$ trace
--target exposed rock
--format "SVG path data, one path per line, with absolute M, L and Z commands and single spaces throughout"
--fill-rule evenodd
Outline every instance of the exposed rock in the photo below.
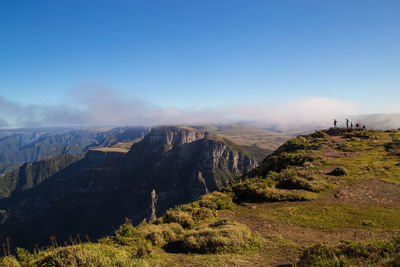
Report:
M 7 221 L 0 229 L 0 238 L 10 235 L 16 245 L 28 247 L 32 246 L 32 242 L 47 241 L 50 235 L 55 234 L 59 240 L 65 239 L 72 233 L 88 234 L 92 238 L 100 237 L 112 231 L 114 226 L 120 225 L 126 216 L 136 224 L 152 215 L 149 209 L 152 203 L 148 196 L 154 189 L 157 193 L 156 217 L 160 215 L 170 207 L 195 200 L 203 194 L 217 190 L 255 167 L 258 163 L 247 150 L 215 135 L 185 127 L 164 126 L 155 128 L 139 142 L 132 145 L 128 153 L 93 151 L 88 152 L 83 160 L 79 161 L 32 189 L 0 202 L 0 209 L 6 210 L 9 215 Z

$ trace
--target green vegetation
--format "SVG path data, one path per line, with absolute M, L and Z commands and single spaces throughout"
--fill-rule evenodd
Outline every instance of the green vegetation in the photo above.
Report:
M 37 253 L 31 254 L 27 257 L 27 254 L 18 254 L 18 260 L 13 257 L 4 257 L 9 259 L 9 263 L 1 262 L 5 265 L 0 264 L 2 266 L 71 266 L 75 267 L 82 266 L 118 266 L 122 267 L 127 266 L 152 266 L 141 259 L 136 257 L 132 257 L 131 251 L 131 247 L 122 247 L 97 243 L 83 243 L 64 247 L 45 249 L 47 250 L 41 250 Z
M 322 137 L 314 138 L 310 136 L 299 136 L 288 141 L 272 154 L 265 159 L 260 166 L 248 174 L 248 176 L 253 177 L 257 176 L 262 177 L 268 175 L 270 171 L 279 172 L 290 167 L 308 167 L 314 164 L 318 164 L 322 163 L 324 159 L 319 151 L 322 147 L 327 141 L 326 137 Z
M 93 265 L 98 266 L 173 265 L 217 265 L 270 266 L 282 264 L 294 264 L 301 266 L 398 266 L 400 262 L 400 205 L 399 191 L 400 177 L 399 150 L 399 131 L 368 131 L 345 129 L 331 129 L 291 139 L 263 161 L 259 167 L 229 185 L 220 192 L 214 192 L 203 196 L 195 202 L 171 208 L 154 223 L 143 222 L 135 227 L 128 221 L 117 229 L 114 235 L 104 238 L 95 243 L 79 243 L 68 246 L 44 249 L 32 254 L 25 250 L 18 248 L 16 257 L 8 255 L 0 259 L 0 266 L 72 266 Z M 221 177 L 226 176 L 222 170 Z
M 361 140 L 353 140 L 351 141 L 345 142 L 338 145 L 337 149 L 340 150 L 344 152 L 354 152 L 363 151 L 367 149 L 368 149 L 372 148 L 370 147 Z
M 346 168 L 340 166 L 336 168 L 329 173 L 330 175 L 337 176 L 342 176 L 347 175 L 348 172 Z
M 183 248 L 188 251 L 200 253 L 214 253 L 229 252 L 233 253 L 242 252 L 256 243 L 255 237 L 251 233 L 250 229 L 244 225 L 238 223 L 230 219 L 220 219 L 216 221 L 205 225 L 199 226 L 185 234 L 183 240 Z
M 301 266 L 399 266 L 400 262 L 400 238 L 396 238 L 391 240 L 369 242 L 367 243 L 357 243 L 350 241 L 344 241 L 336 247 L 329 247 L 325 245 L 318 244 L 304 251 L 300 258 L 300 262 L 296 265 Z
M 277 223 L 285 223 L 298 226 L 323 230 L 340 231 L 345 227 L 360 228 L 366 228 L 370 231 L 374 230 L 379 231 L 387 229 L 394 230 L 400 233 L 400 209 L 396 207 L 373 205 L 356 205 L 332 203 L 319 203 L 307 202 L 300 205 L 294 203 L 274 208 L 266 208 L 258 211 L 257 216 L 264 219 Z
M 256 202 L 261 202 L 290 201 L 312 200 L 317 196 L 313 193 L 302 190 L 295 190 L 279 189 L 274 186 L 272 180 L 261 178 L 256 178 L 252 179 L 247 179 L 236 184 L 231 186 L 230 190 L 234 193 L 234 198 L 235 202 L 241 202 L 245 201 Z

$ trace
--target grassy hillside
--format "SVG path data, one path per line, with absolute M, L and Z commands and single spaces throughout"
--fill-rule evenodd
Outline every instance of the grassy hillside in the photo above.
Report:
M 49 248 L 36 249 L 33 254 L 19 248 L 17 256 L 2 257 L 0 264 L 12 266 L 79 266 L 92 264 L 98 266 L 159 266 L 182 265 L 186 266 L 207 265 L 266 266 L 287 265 L 308 266 L 312 265 L 339 266 L 400 266 L 400 131 L 370 131 L 339 129 L 331 129 L 304 136 L 300 136 L 290 140 L 265 159 L 260 166 L 220 192 L 205 195 L 195 202 L 170 209 L 154 223 L 145 222 L 135 227 L 128 221 L 115 231 L 114 235 L 102 239 L 95 243 L 89 242 L 78 236 L 72 236 L 63 247 L 60 240 L 56 245 L 54 237 Z M 7 254 L 7 242 L 3 240 Z

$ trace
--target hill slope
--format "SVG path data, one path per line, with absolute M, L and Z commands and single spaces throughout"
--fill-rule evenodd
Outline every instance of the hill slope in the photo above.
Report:
M 70 165 L 79 160 L 80 157 L 68 154 L 64 154 L 48 159 L 31 163 L 26 163 L 17 169 L 0 177 L 0 199 L 8 197 L 15 194 L 32 188 L 43 182 L 44 180 Z
M 224 193 L 215 192 L 201 197 L 198 201 L 169 210 L 154 223 L 143 223 L 136 227 L 132 226 L 129 221 L 116 230 L 115 234 L 96 243 L 86 242 L 81 243 L 74 237 L 67 246 L 38 251 L 36 255 L 27 256 L 21 252 L 20 262 L 30 265 L 55 263 L 76 266 L 83 263 L 105 266 L 109 263 L 116 265 L 152 264 L 166 266 L 173 264 L 186 266 L 199 265 L 273 266 L 296 264 L 302 266 L 319 265 L 336 266 L 347 265 L 372 265 L 399 266 L 400 259 L 400 131 L 365 131 L 342 129 L 329 129 L 289 140 L 274 153 L 266 158 L 261 165 L 224 189 Z M 3 261 L 17 262 L 13 257 L 5 257 Z

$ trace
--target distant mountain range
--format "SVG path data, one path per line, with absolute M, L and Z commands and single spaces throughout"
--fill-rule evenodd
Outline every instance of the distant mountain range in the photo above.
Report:
M 259 161 L 269 152 L 259 148 L 256 152 L 235 144 L 229 140 L 208 132 L 198 130 L 188 127 L 164 126 L 153 128 L 141 141 L 134 143 L 127 153 L 112 149 L 108 150 L 97 149 L 89 150 L 83 159 L 77 161 L 76 157 L 66 155 L 31 164 L 26 164 L 15 171 L 0 178 L 3 183 L 3 196 L 11 196 L 0 200 L 0 223 L 0 239 L 10 237 L 16 246 L 32 247 L 34 243 L 47 244 L 49 236 L 55 234 L 59 240 L 66 240 L 69 234 L 89 235 L 93 239 L 109 233 L 127 217 L 136 223 L 150 216 L 150 194 L 154 188 L 157 194 L 157 216 L 161 214 L 170 207 L 195 200 L 205 193 L 220 189 L 257 166 Z M 130 139 L 137 131 L 127 134 L 126 130 L 114 130 L 113 134 L 101 140 L 100 144 L 109 144 Z M 6 177 L 8 183 L 4 182 Z
M 144 127 L 124 127 L 126 128 L 103 129 L 89 129 L 54 128 L 32 129 L 0 130 L 0 175 L 12 170 L 22 165 L 23 163 L 46 159 L 59 155 L 68 153 L 75 155 L 82 156 L 92 147 L 103 147 L 112 145 L 118 142 L 130 141 L 142 137 L 148 133 L 149 129 Z

